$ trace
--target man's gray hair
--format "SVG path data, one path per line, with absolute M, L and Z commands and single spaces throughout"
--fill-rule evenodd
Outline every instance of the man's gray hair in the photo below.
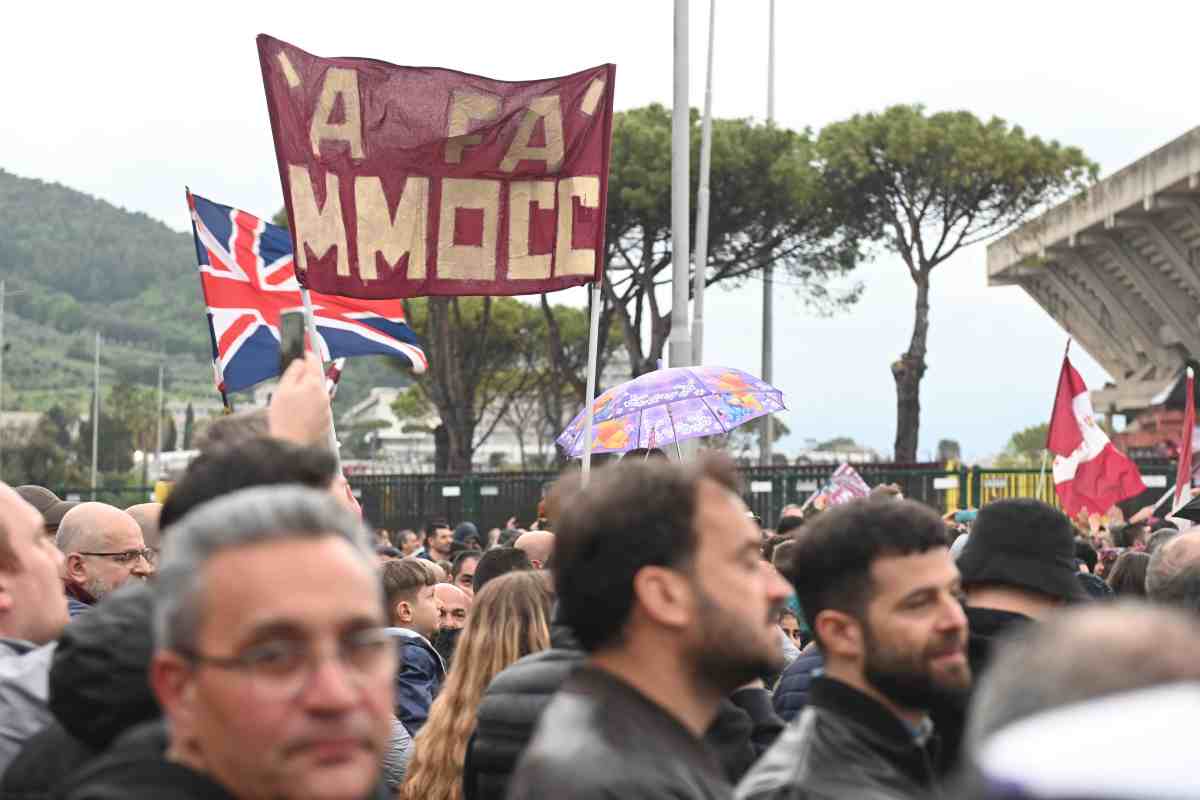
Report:
M 173 526 L 165 542 L 155 581 L 153 622 L 156 648 L 189 652 L 195 649 L 202 619 L 204 570 L 207 562 L 224 551 L 265 543 L 298 539 L 341 538 L 349 544 L 367 567 L 374 571 L 378 565 L 367 531 L 359 519 L 343 507 L 330 494 L 299 486 L 269 486 L 245 489 L 213 500 L 198 507 Z
M 1153 603 L 1176 606 L 1200 612 L 1200 555 L 1188 539 L 1182 539 L 1177 535 L 1154 549 L 1147 567 L 1146 582 L 1146 596 Z
M 1019 628 L 1017 635 L 997 644 L 996 654 L 975 691 L 967 717 L 966 752 L 975 754 L 989 736 L 1010 724 L 1046 710 L 1110 694 L 1179 681 L 1200 680 L 1200 625 L 1193 616 L 1174 609 L 1154 607 L 1140 602 L 1123 601 L 1076 608 Z
M 1151 556 L 1157 551 L 1172 540 L 1180 535 L 1180 531 L 1173 528 L 1160 528 L 1152 533 L 1146 542 L 1146 553 Z

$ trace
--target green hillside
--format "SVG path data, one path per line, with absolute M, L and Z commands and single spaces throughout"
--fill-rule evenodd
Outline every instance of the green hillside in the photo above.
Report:
M 169 393 L 172 398 L 214 397 L 210 347 L 191 236 L 172 229 L 142 213 L 131 212 L 62 185 L 20 177 L 0 169 L 0 276 L 6 283 L 4 331 L 6 344 L 3 377 L 3 408 L 7 410 L 46 410 L 56 404 L 82 411 L 91 397 L 94 334 L 98 329 L 104 338 L 101 361 L 103 382 L 110 387 L 116 382 L 153 386 L 159 363 L 167 364 Z M 369 359 L 357 359 L 346 370 L 336 404 L 340 410 L 362 398 L 371 385 L 403 385 L 408 378 Z
M 141 213 L 132 213 L 64 186 L 25 178 L 0 170 L 0 276 L 6 281 L 5 338 L 10 345 L 4 363 L 5 409 L 42 410 L 55 403 L 84 407 L 90 394 L 94 332 L 103 334 L 102 379 L 109 385 L 118 380 L 149 385 L 156 381 L 157 365 L 167 362 L 174 396 L 190 396 L 212 391 L 208 342 L 190 238 Z

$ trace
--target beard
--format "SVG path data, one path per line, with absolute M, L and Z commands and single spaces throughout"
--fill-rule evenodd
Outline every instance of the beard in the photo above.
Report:
M 730 612 L 714 600 L 698 586 L 693 586 L 699 599 L 701 640 L 691 654 L 697 675 L 705 682 L 720 689 L 723 695 L 755 679 L 777 673 L 784 666 L 784 656 L 779 635 L 766 644 L 747 627 L 745 620 Z M 772 625 L 780 607 L 772 607 L 764 623 Z
M 86 593 L 92 597 L 94 602 L 98 602 L 114 591 L 114 587 L 107 581 L 98 576 L 92 576 L 83 584 L 83 588 Z
M 964 645 L 959 635 L 945 636 L 932 641 L 919 652 L 904 652 L 888 647 L 875 637 L 869 626 L 864 626 L 866 649 L 864 676 L 871 685 L 896 704 L 904 708 L 924 710 L 950 702 L 961 702 L 968 694 L 971 684 L 970 668 L 964 663 L 963 667 L 940 676 L 932 670 L 932 660 Z
M 445 663 L 447 670 L 450 668 L 453 657 L 462 629 L 441 628 L 435 633 L 432 639 L 432 643 L 435 649 L 442 657 Z

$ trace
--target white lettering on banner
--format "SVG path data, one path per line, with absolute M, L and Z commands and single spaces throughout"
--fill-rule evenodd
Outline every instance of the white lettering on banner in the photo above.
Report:
M 364 281 L 377 278 L 376 253 L 382 254 L 385 261 L 391 265 L 397 264 L 404 255 L 408 255 L 407 277 L 411 280 L 424 279 L 426 271 L 426 235 L 429 181 L 426 177 L 412 176 L 407 179 L 394 218 L 390 215 L 381 179 L 377 177 L 360 176 L 355 179 L 355 196 L 359 274 Z
M 543 161 L 547 171 L 552 172 L 560 168 L 564 155 L 564 144 L 563 123 L 560 102 L 557 94 L 533 100 L 522 119 L 515 137 L 511 144 L 500 165 L 501 171 L 513 172 L 521 161 Z M 545 145 L 540 147 L 529 145 L 539 118 L 543 123 Z
M 336 247 L 336 275 L 345 277 L 354 273 L 364 282 L 379 280 L 378 257 L 393 268 L 407 255 L 406 277 L 411 280 L 494 281 L 502 252 L 507 254 L 507 279 L 544 280 L 558 276 L 588 276 L 596 269 L 596 249 L 573 247 L 576 206 L 599 209 L 601 176 L 577 175 L 513 181 L 477 178 L 435 178 L 417 175 L 407 177 L 394 214 L 389 207 L 382 177 L 355 175 L 352 197 L 340 195 L 339 173 L 304 164 L 285 165 L 296 243 L 296 268 L 307 271 L 310 259 L 323 259 Z M 547 174 L 562 169 L 566 150 L 562 102 L 558 94 L 532 98 L 524 109 L 502 109 L 502 98 L 466 87 L 451 92 L 446 122 L 445 163 L 461 164 L 471 148 L 483 143 L 481 127 L 500 119 L 519 118 L 510 140 L 494 170 L 512 173 L 524 162 L 542 162 Z M 366 158 L 360 77 L 354 68 L 336 66 L 325 70 L 309 123 L 308 138 L 314 159 L 346 151 L 356 162 Z M 536 210 L 555 213 L 553 253 L 530 253 L 530 223 Z M 482 212 L 482 231 L 477 244 L 455 243 L 459 211 Z M 605 94 L 606 81 L 596 77 L 578 100 L 577 111 L 593 116 Z M 287 54 L 280 51 L 275 62 L 288 87 L 298 90 L 304 82 Z M 428 258 L 427 236 L 435 222 L 438 226 L 435 259 Z M 500 231 L 501 199 L 505 194 L 508 204 L 508 230 Z M 314 182 L 324 180 L 324 204 L 317 204 Z M 356 244 L 356 263 L 351 266 L 348 239 Z M 540 125 L 543 142 L 533 145 Z M 430 203 L 434 195 L 441 198 L 437 208 Z M 434 264 L 435 274 L 430 277 L 428 263 Z
M 500 203 L 500 182 L 492 180 L 447 178 L 442 181 L 442 194 L 437 261 L 439 277 L 447 279 L 474 280 L 493 280 L 496 275 L 498 224 Z M 455 244 L 457 211 L 461 209 L 482 211 L 483 219 L 481 245 Z
M 595 267 L 595 249 L 573 247 L 575 197 L 586 207 L 595 207 L 599 198 L 599 178 L 595 176 L 574 176 L 557 180 L 519 181 L 508 183 L 510 217 L 508 242 L 499 241 L 500 195 L 504 180 L 442 178 L 440 208 L 430 207 L 431 179 L 417 175 L 408 178 L 394 214 L 390 213 L 381 178 L 359 175 L 354 181 L 358 276 L 364 281 L 377 280 L 376 255 L 381 253 L 386 263 L 393 266 L 408 254 L 407 278 L 414 280 L 426 279 L 426 234 L 433 214 L 438 214 L 437 278 L 444 280 L 496 280 L 500 246 L 508 250 L 510 279 L 545 279 L 555 275 L 590 275 Z M 334 247 L 337 251 L 337 275 L 351 275 L 338 177 L 334 172 L 325 173 L 325 202 L 319 205 L 307 166 L 288 165 L 289 184 L 296 227 L 296 268 L 308 269 L 308 246 L 313 258 L 320 259 Z M 530 254 L 529 231 L 532 206 L 556 213 L 558 223 L 553 268 L 550 254 Z M 482 242 L 470 245 L 454 243 L 458 210 L 482 211 Z
M 360 101 L 357 72 L 352 69 L 332 67 L 327 70 L 319 99 L 311 121 L 309 138 L 314 157 L 319 157 L 322 142 L 344 142 L 350 145 L 351 158 L 360 160 L 364 158 Z M 342 102 L 343 118 L 341 122 L 330 121 L 338 98 Z
M 594 248 L 574 249 L 572 241 L 574 226 L 574 198 L 578 197 L 582 206 L 596 208 L 599 202 L 600 184 L 599 178 L 595 176 L 576 176 L 560 180 L 558 184 L 558 215 L 556 253 L 556 270 L 558 275 L 587 275 L 593 271 L 596 257 Z
M 473 121 L 492 121 L 498 116 L 500 108 L 500 100 L 495 96 L 470 92 L 454 91 L 452 95 L 449 117 L 448 132 L 449 139 L 446 144 L 445 155 L 446 162 L 453 164 L 461 163 L 464 149 L 482 143 L 482 134 L 467 135 Z
M 552 180 L 513 182 L 509 188 L 509 278 L 514 279 L 545 279 L 551 276 L 551 253 L 532 255 L 529 250 L 529 235 L 532 203 L 542 209 L 553 209 L 555 205 L 555 186 Z
M 296 269 L 303 271 L 307 269 L 307 248 L 311 247 L 314 258 L 321 259 L 332 247 L 337 249 L 337 275 L 348 276 L 350 272 L 345 228 L 340 201 L 338 176 L 332 172 L 325 175 L 325 202 L 323 207 L 318 207 L 308 169 L 302 165 L 289 165 L 289 184 L 292 203 L 292 211 L 297 231 L 295 259 Z

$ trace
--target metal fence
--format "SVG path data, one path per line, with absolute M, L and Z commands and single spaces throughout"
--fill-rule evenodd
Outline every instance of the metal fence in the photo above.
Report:
M 536 517 L 538 504 L 559 475 L 555 472 L 496 472 L 461 475 L 402 474 L 351 476 L 350 483 L 362 505 L 366 520 L 387 529 L 415 528 L 431 520 L 446 520 L 451 524 L 470 519 L 483 530 L 504 526 L 511 516 L 527 527 Z M 1052 474 L 1047 470 L 1043 481 L 1039 469 L 996 469 L 936 463 L 910 464 L 869 463 L 853 465 L 869 485 L 897 483 L 905 495 L 943 511 L 978 507 L 999 499 L 1014 497 L 1034 497 L 1058 506 Z M 746 487 L 745 501 L 769 528 L 774 526 L 788 504 L 802 504 L 828 481 L 837 465 L 791 465 L 740 468 Z M 1172 461 L 1138 462 L 1148 491 L 1127 503 L 1127 507 L 1136 508 L 1157 500 L 1173 481 L 1176 466 Z M 148 501 L 153 495 L 153 487 L 98 488 L 95 499 L 121 507 Z M 60 489 L 57 494 L 65 499 L 91 500 L 91 489 Z
M 64 500 L 79 501 L 89 501 L 94 500 L 121 508 L 125 508 L 142 503 L 150 502 L 155 499 L 154 487 L 138 487 L 98 487 L 95 491 L 95 497 L 90 487 L 78 488 L 74 487 L 60 488 L 53 489 L 56 495 Z

